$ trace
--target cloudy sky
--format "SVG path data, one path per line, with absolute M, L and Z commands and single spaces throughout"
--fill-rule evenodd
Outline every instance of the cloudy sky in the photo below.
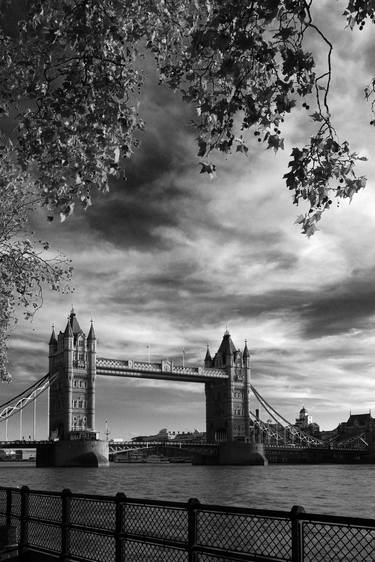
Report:
M 141 106 L 147 129 L 142 136 L 142 146 L 127 170 L 127 181 L 114 183 L 110 194 L 97 199 L 87 214 L 78 214 L 64 224 L 47 224 L 43 215 L 36 218 L 37 233 L 73 260 L 75 293 L 70 295 L 45 294 L 44 306 L 31 323 L 20 321 L 9 344 L 13 384 L 1 386 L 1 396 L 7 399 L 47 372 L 48 341 L 52 322 L 63 331 L 72 303 L 82 328 L 88 332 L 90 317 L 94 319 L 100 357 L 147 359 L 147 345 L 151 346 L 151 359 L 180 358 L 184 347 L 186 364 L 201 365 L 208 342 L 215 353 L 227 325 L 236 346 L 242 348 L 246 338 L 252 353 L 252 381 L 257 390 L 286 417 L 293 420 L 303 404 L 323 429 L 331 429 L 348 417 L 350 410 L 359 413 L 375 407 L 375 167 L 373 157 L 375 130 L 369 126 L 370 109 L 363 99 L 363 88 L 374 74 L 374 34 L 368 30 L 352 32 L 344 29 L 343 2 L 320 1 L 317 20 L 335 45 L 333 57 L 334 76 L 330 104 L 340 139 L 349 138 L 355 151 L 368 156 L 360 171 L 369 177 L 368 187 L 351 202 L 335 206 L 321 222 L 320 231 L 310 239 L 305 238 L 293 222 L 302 209 L 294 208 L 282 177 L 286 171 L 291 146 L 304 144 L 311 127 L 306 111 L 297 112 L 284 126 L 288 142 L 284 153 L 265 151 L 251 138 L 248 157 L 241 155 L 217 159 L 218 177 L 212 181 L 199 173 L 194 131 L 189 124 L 192 114 L 177 96 L 157 86 L 152 76 L 148 79 Z M 156 431 L 165 426 L 173 430 L 205 429 L 204 390 L 202 385 L 107 378 L 97 380 L 97 430 L 104 432 L 107 418 L 112 437 L 127 437 Z M 45 401 L 39 401 L 38 438 L 46 435 Z M 17 423 L 9 424 L 9 433 L 18 436 Z M 30 431 L 30 415 L 25 415 L 25 435 Z M 312 49 L 317 47 L 317 39 L 311 36 Z

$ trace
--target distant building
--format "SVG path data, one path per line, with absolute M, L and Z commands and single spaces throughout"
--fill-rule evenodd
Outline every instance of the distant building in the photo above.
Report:
M 8 449 L 0 449 L 0 461 L 7 461 L 12 460 L 16 458 L 16 453 L 14 450 Z
M 319 438 L 320 430 L 320 426 L 316 423 L 312 422 L 312 417 L 305 408 L 304 405 L 300 410 L 298 418 L 296 418 L 295 426 L 302 431 Z
M 197 431 L 195 428 L 194 432 L 185 432 L 171 431 L 163 427 L 156 435 L 142 435 L 132 438 L 132 441 L 151 442 L 156 442 L 173 440 L 180 441 L 201 441 L 205 439 L 205 433 Z
M 365 439 L 373 440 L 373 435 L 375 435 L 375 418 L 371 417 L 371 412 L 367 413 L 361 414 L 354 414 L 350 413 L 348 420 L 345 422 L 341 422 L 337 427 L 330 431 L 324 431 L 320 434 L 323 441 L 329 441 L 332 443 L 339 443 L 358 436 L 365 434 Z
M 358 434 L 362 432 L 366 432 L 375 429 L 375 419 L 372 417 L 370 411 L 369 413 L 359 414 L 352 414 L 351 412 L 347 422 L 340 423 L 337 429 L 337 434 L 341 437 L 350 437 Z
M 166 441 L 174 438 L 175 436 L 174 432 L 169 431 L 165 428 L 163 428 L 155 435 L 142 435 L 132 438 L 132 441 L 153 442 L 154 441 L 160 442 L 161 441 Z
M 299 416 L 296 420 L 295 424 L 298 428 L 302 429 L 306 429 L 312 422 L 312 416 L 308 414 L 308 413 L 304 406 L 303 406 L 299 412 Z
M 200 441 L 198 442 L 205 440 L 206 435 L 205 432 L 201 432 L 195 429 L 193 432 L 176 432 L 174 439 L 177 441 L 184 441 L 189 442 Z

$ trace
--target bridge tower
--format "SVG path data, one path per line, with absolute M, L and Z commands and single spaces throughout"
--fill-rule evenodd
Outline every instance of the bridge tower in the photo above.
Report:
M 224 368 L 228 374 L 228 379 L 224 380 L 218 379 L 205 383 L 206 405 L 206 429 L 207 441 L 211 442 L 218 441 L 250 441 L 250 414 L 249 407 L 250 385 L 250 356 L 246 341 L 242 354 L 234 345 L 228 330 L 226 329 L 219 349 L 212 360 L 209 349 L 207 351 L 204 364 L 206 368 Z
M 95 387 L 96 365 L 96 338 L 92 322 L 87 338 L 80 326 L 75 313 L 72 309 L 64 332 L 60 332 L 57 337 L 53 328 L 49 344 L 49 371 L 51 375 L 58 374 L 50 386 L 50 399 L 49 428 L 50 438 L 61 440 L 78 439 L 82 437 L 96 439 L 95 424 Z

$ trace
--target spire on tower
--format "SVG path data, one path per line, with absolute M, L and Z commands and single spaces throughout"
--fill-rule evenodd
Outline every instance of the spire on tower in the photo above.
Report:
M 96 340 L 96 337 L 93 324 L 93 320 L 91 320 L 90 331 L 89 329 L 88 337 L 87 341 L 91 341 Z
M 73 333 L 74 336 L 82 332 L 82 331 L 79 324 L 77 319 L 76 314 L 73 307 L 72 307 L 69 319 Z
M 243 358 L 249 358 L 250 356 L 250 355 L 247 345 L 247 340 L 245 340 L 245 345 L 243 353 Z
M 73 337 L 73 332 L 70 320 L 70 317 L 68 317 L 68 321 L 64 332 L 64 336 L 65 338 L 69 337 Z
M 52 327 L 52 331 L 51 336 L 49 341 L 49 345 L 53 345 L 57 343 L 57 337 L 56 339 L 55 328 L 53 324 Z
M 228 355 L 232 355 L 237 351 L 234 345 L 229 332 L 227 328 L 224 334 L 223 339 L 219 348 L 218 353 L 224 356 Z
M 204 361 L 204 362 L 205 367 L 209 367 L 208 368 L 212 366 L 212 358 L 210 352 L 209 346 L 207 343 L 207 348 L 206 355 Z

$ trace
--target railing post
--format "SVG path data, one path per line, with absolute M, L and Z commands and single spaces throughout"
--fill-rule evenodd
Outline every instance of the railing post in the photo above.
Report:
M 301 506 L 296 505 L 292 507 L 290 514 L 291 519 L 292 541 L 292 562 L 304 562 L 304 547 L 303 526 L 303 522 L 301 519 L 301 514 L 305 513 L 305 509 Z
M 8 489 L 6 491 L 6 523 L 7 527 L 11 527 L 12 509 L 12 490 Z
M 26 486 L 22 486 L 20 492 L 21 499 L 20 512 L 20 528 L 19 547 L 19 551 L 21 557 L 26 549 L 28 542 L 28 528 L 29 506 L 29 488 Z
M 195 498 L 192 498 L 188 500 L 187 508 L 188 512 L 188 562 L 195 562 L 198 560 L 197 555 L 195 548 L 197 544 L 198 538 L 198 511 L 200 504 L 199 500 Z
M 125 531 L 125 512 L 126 496 L 124 493 L 118 492 L 115 497 L 116 506 L 115 519 L 115 562 L 123 562 L 125 559 L 125 555 L 123 547 L 123 542 L 121 534 Z
M 70 524 L 71 502 L 72 493 L 70 489 L 64 489 L 61 494 L 62 510 L 61 535 L 61 550 L 60 558 L 63 562 L 68 559 L 70 551 Z

